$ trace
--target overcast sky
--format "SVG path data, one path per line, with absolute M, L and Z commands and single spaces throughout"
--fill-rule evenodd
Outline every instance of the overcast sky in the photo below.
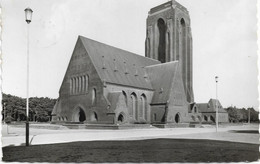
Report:
M 26 96 L 26 29 L 27 25 L 24 16 L 24 9 L 28 7 L 32 8 L 33 12 L 33 19 L 30 25 L 30 96 L 47 97 L 56 98 L 78 36 L 81 35 L 144 56 L 145 48 L 146 20 L 148 11 L 155 6 L 167 2 L 167 0 L 55 0 L 2 0 L 2 9 L 3 29 L 2 33 L 3 71 L 3 92 L 14 95 L 24 97 Z M 194 94 L 196 103 L 206 102 L 211 98 L 216 98 L 215 75 L 219 76 L 218 91 L 218 97 L 225 108 L 231 105 L 239 107 L 258 107 L 257 75 L 258 75 L 257 69 L 256 0 L 179 0 L 178 2 L 185 6 L 189 11 L 191 19 L 191 26 L 193 38 L 193 79 Z

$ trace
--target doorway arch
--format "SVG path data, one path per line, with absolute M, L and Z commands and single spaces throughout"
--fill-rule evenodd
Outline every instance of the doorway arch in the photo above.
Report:
M 210 119 L 212 122 L 215 122 L 215 119 L 211 114 Z
M 73 117 L 73 121 L 76 122 L 84 122 L 86 120 L 86 116 L 85 112 L 81 107 L 77 107 L 75 111 L 74 112 Z
M 204 116 L 204 120 L 207 121 L 208 121 L 208 118 L 205 114 Z
M 98 121 L 98 117 L 97 113 L 93 111 L 90 116 L 90 120 L 93 122 L 94 122 Z
M 175 116 L 175 121 L 176 123 L 180 123 L 180 116 L 178 112 Z
M 117 122 L 120 124 L 124 123 L 125 117 L 124 119 L 124 114 L 122 113 L 120 113 L 118 117 Z

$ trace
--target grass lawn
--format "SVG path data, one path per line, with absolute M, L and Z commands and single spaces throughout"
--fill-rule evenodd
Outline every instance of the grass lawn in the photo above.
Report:
M 178 139 L 151 139 L 147 140 L 123 141 L 94 141 L 76 142 L 59 144 L 39 145 L 35 145 L 27 147 L 23 146 L 3 147 L 3 161 L 30 162 L 230 162 L 253 161 L 257 161 L 259 157 L 259 145 L 255 144 L 238 143 L 222 141 L 202 140 Z

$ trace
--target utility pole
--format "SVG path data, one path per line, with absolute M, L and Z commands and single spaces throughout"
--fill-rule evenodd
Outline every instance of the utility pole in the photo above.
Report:
M 217 86 L 218 82 L 218 76 L 215 76 L 216 88 L 216 105 L 215 103 L 216 107 L 216 132 L 218 132 L 218 96 L 217 92 L 218 90 Z

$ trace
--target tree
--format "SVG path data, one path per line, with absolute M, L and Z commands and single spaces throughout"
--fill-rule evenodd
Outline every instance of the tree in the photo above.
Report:
M 255 111 L 254 108 L 246 108 L 248 109 L 242 108 L 241 109 L 234 107 L 231 106 L 225 109 L 228 112 L 229 116 L 230 122 L 248 122 L 249 117 L 248 116 L 248 112 L 249 114 L 248 110 L 250 110 L 250 118 L 251 122 L 259 122 L 258 117 L 258 113 L 260 112 Z
M 41 98 L 36 97 L 32 97 L 30 98 L 29 99 L 29 121 L 35 121 L 35 118 L 37 118 L 37 121 L 42 122 L 48 122 L 53 108 L 56 102 L 56 99 L 51 99 L 47 97 L 39 97 Z M 4 117 L 4 112 L 6 112 L 6 116 L 9 115 L 13 121 L 26 121 L 26 99 L 15 96 L 8 94 L 4 94 L 3 92 L 3 96 L 2 105 L 6 104 L 5 105 L 5 107 L 4 107 L 6 111 L 2 110 L 2 114 Z

